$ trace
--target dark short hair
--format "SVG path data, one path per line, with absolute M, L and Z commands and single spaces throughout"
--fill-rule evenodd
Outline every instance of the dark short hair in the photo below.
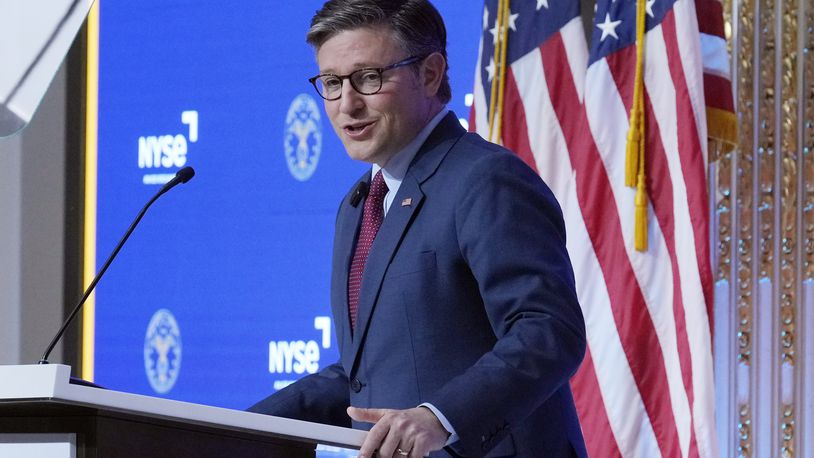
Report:
M 447 62 L 446 41 L 446 30 L 442 17 L 435 7 L 427 0 L 329 0 L 313 16 L 310 29 L 306 38 L 307 42 L 317 50 L 328 40 L 341 32 L 364 27 L 385 27 L 393 31 L 397 42 L 411 56 L 427 56 L 434 52 L 439 52 Z M 447 103 L 451 98 L 451 89 L 446 66 L 442 83 L 436 95 L 442 103 Z

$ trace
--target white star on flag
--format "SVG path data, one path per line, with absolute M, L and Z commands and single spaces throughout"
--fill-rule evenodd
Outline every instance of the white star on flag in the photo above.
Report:
M 510 10 L 509 15 L 509 28 L 514 31 L 516 31 L 516 19 L 518 18 L 519 14 L 519 13 L 512 14 Z
M 489 64 L 484 68 L 487 72 L 488 76 L 488 81 L 492 81 L 494 77 L 496 69 L 494 58 L 491 58 Z
M 541 7 L 545 7 L 547 10 L 549 7 L 548 0 L 537 0 L 537 3 L 536 10 L 540 10 Z
M 609 13 L 606 13 L 605 19 L 603 23 L 598 23 L 596 26 L 602 30 L 600 41 L 604 41 L 607 36 L 611 36 L 618 40 L 619 38 L 617 34 L 615 29 L 621 24 L 622 20 L 611 21 Z
M 652 6 L 653 6 L 656 0 L 647 0 L 646 3 L 646 12 L 648 16 L 653 17 L 654 17 L 654 14 L 652 10 Z
M 498 37 L 500 32 L 500 28 L 498 23 L 496 22 L 494 26 L 494 27 L 489 30 L 493 37 L 493 45 L 497 45 L 498 41 Z

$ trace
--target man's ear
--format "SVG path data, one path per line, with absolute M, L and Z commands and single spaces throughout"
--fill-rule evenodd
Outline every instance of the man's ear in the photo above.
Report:
M 442 54 L 438 52 L 434 52 L 423 60 L 421 68 L 421 81 L 423 85 L 426 97 L 435 97 L 444 78 L 447 63 Z

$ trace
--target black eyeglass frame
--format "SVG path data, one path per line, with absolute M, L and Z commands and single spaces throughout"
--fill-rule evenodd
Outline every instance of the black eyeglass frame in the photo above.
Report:
M 381 91 L 384 81 L 381 75 L 386 71 L 413 64 L 426 58 L 426 56 L 410 56 L 410 57 L 384 67 L 374 68 L 368 67 L 358 69 L 346 75 L 338 75 L 330 73 L 326 73 L 317 75 L 308 79 L 318 94 L 325 100 L 332 101 L 340 99 L 342 95 L 342 85 L 347 78 L 353 89 L 360 94 L 365 95 L 373 95 Z M 359 89 L 353 81 L 352 76 L 358 73 L 367 71 L 377 71 L 379 78 L 379 86 L 375 91 L 369 92 L 365 92 Z M 337 97 L 333 98 L 329 98 L 322 94 L 317 85 L 317 80 L 326 76 L 332 76 L 340 79 L 340 85 Z

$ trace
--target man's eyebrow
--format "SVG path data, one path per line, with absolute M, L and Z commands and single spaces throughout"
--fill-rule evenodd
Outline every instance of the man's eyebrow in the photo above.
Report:
M 361 69 L 368 68 L 380 68 L 386 66 L 386 64 L 382 64 L 365 62 L 355 63 L 351 68 L 352 68 L 348 73 Z M 333 74 L 337 75 L 341 73 L 331 68 L 324 69 L 320 69 L 319 72 L 321 74 Z

